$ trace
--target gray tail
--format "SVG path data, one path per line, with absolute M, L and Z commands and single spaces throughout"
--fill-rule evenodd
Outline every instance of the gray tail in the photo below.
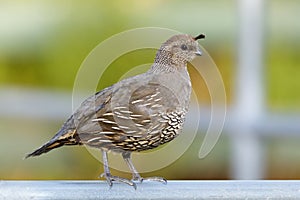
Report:
M 64 133 L 61 132 L 61 131 L 56 134 L 51 140 L 40 147 L 31 153 L 27 154 L 25 157 L 25 159 L 31 157 L 38 156 L 44 153 L 46 153 L 52 150 L 53 149 L 60 147 L 64 145 L 80 145 L 81 143 L 79 138 L 75 130 L 71 130 Z
M 31 153 L 27 154 L 25 157 L 25 159 L 31 157 L 38 156 L 44 153 L 46 153 L 53 149 L 57 148 L 64 145 L 65 142 L 59 141 L 60 140 L 56 141 L 52 141 L 52 140 L 48 142 L 37 149 Z

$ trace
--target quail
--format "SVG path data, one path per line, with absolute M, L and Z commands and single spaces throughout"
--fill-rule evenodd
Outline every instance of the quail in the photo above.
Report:
M 111 188 L 114 181 L 125 183 L 136 188 L 135 181 L 152 180 L 166 183 L 165 179 L 161 177 L 156 177 L 142 178 L 135 168 L 131 160 L 131 153 L 152 149 L 157 147 L 174 139 L 181 131 L 189 105 L 191 89 L 191 83 L 186 63 L 191 61 L 198 55 L 202 54 L 199 46 L 196 40 L 206 38 L 203 34 L 193 37 L 186 34 L 181 34 L 173 36 L 161 45 L 156 54 L 154 62 L 148 71 L 139 75 L 125 79 L 88 97 L 68 119 L 52 139 L 31 153 L 27 154 L 25 158 L 36 156 L 65 145 L 85 145 L 101 150 L 104 169 L 103 175 Z M 132 180 L 127 179 L 111 175 L 109 168 L 107 153 L 110 151 L 120 153 L 132 173 Z

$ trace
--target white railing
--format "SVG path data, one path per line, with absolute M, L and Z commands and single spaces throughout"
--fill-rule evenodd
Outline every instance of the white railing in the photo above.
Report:
M 63 199 L 100 199 L 159 199 L 244 199 L 300 199 L 300 181 L 169 181 L 167 185 L 151 182 L 145 182 L 141 184 L 137 184 L 137 191 L 132 187 L 125 184 L 115 183 L 111 189 L 110 189 L 105 181 L 0 181 L 0 200 L 39 199 L 46 199 L 50 200 Z

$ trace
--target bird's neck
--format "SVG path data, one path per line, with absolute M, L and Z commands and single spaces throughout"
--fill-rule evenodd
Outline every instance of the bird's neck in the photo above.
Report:
M 159 63 L 153 63 L 151 67 L 148 72 L 152 74 L 162 75 L 165 74 L 171 74 L 169 73 L 176 74 L 184 74 L 184 75 L 188 73 L 187 69 L 187 65 L 186 64 L 180 65 L 182 66 L 167 65 Z
M 184 60 L 175 59 L 174 55 L 169 51 L 159 49 L 157 53 L 155 58 L 154 63 L 151 68 L 151 70 L 161 72 L 165 72 L 180 71 L 184 69 L 186 70 L 186 68 L 187 62 Z
M 187 66 L 180 66 L 179 68 L 172 66 L 164 66 L 158 63 L 154 63 L 151 68 L 148 72 L 151 82 L 153 82 L 158 83 L 166 88 L 167 88 L 179 97 L 183 96 L 187 98 L 179 98 L 180 102 L 179 103 L 180 107 L 184 108 L 186 111 L 188 108 L 191 91 L 191 82 L 189 74 L 187 70 Z

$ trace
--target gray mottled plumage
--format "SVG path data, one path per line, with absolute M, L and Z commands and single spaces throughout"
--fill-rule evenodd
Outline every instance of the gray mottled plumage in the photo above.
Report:
M 112 185 L 112 181 L 120 181 L 136 187 L 136 184 L 132 181 L 118 177 L 112 176 L 109 171 L 107 159 L 107 152 L 112 151 L 122 153 L 124 159 L 133 173 L 133 179 L 141 181 L 143 180 L 136 171 L 131 161 L 130 156 L 131 152 L 151 149 L 170 141 L 176 137 L 181 131 L 188 108 L 191 90 L 191 84 L 189 75 L 187 69 L 187 62 L 192 61 L 196 55 L 202 55 L 196 41 L 198 39 L 204 38 L 204 35 L 200 35 L 194 38 L 189 35 L 175 35 L 162 44 L 156 55 L 155 61 L 152 66 L 146 73 L 125 79 L 105 89 L 86 99 L 51 140 L 25 157 L 37 156 L 58 147 L 65 145 L 85 145 L 101 149 L 103 156 L 105 176 L 110 186 Z M 165 182 L 164 178 L 153 177 L 149 180 L 156 180 Z

